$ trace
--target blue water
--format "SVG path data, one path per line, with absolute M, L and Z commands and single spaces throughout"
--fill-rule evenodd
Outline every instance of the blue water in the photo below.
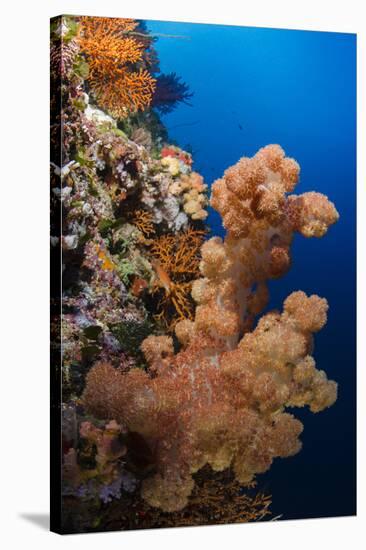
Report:
M 356 289 L 355 285 L 356 157 L 356 35 L 345 34 L 147 21 L 150 32 L 184 36 L 188 38 L 159 38 L 156 44 L 163 72 L 176 72 L 187 83 L 194 94 L 190 105 L 181 105 L 173 112 L 163 117 L 171 138 L 182 147 L 189 145 L 193 150 L 195 166 L 209 185 L 242 156 L 251 156 L 261 147 L 270 143 L 279 143 L 289 156 L 293 156 L 301 165 L 301 179 L 296 192 L 315 190 L 326 194 L 335 203 L 340 214 L 340 220 L 323 239 L 306 239 L 297 235 L 292 249 L 293 267 L 283 279 L 271 282 L 271 307 L 280 307 L 285 297 L 294 290 L 300 289 L 326 297 L 330 305 L 328 325 L 315 337 L 315 356 L 318 366 L 339 383 L 339 397 L 337 403 L 327 411 L 314 415 L 305 410 L 295 409 L 295 414 L 305 425 L 302 451 L 295 457 L 276 461 L 269 473 L 259 477 L 259 485 L 273 494 L 273 514 L 283 514 L 283 519 L 347 515 L 354 514 L 356 505 L 355 462 L 355 408 L 356 358 L 355 343 Z M 220 218 L 212 212 L 209 219 L 214 234 L 223 234 Z

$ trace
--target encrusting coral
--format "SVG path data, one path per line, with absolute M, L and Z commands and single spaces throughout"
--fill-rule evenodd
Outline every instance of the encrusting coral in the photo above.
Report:
M 285 300 L 282 314 L 276 311 L 265 314 L 250 333 L 254 319 L 264 308 L 268 300 L 267 280 L 284 274 L 290 265 L 289 247 L 295 230 L 306 236 L 322 236 L 339 217 L 334 205 L 323 195 L 311 192 L 298 196 L 290 195 L 298 181 L 299 165 L 286 156 L 278 145 L 270 145 L 260 150 L 252 159 L 243 158 L 212 186 L 211 204 L 222 215 L 227 234 L 224 240 L 215 236 L 202 245 L 201 277 L 194 282 L 192 294 L 197 304 L 194 320 L 182 320 L 174 329 L 182 348 L 176 353 L 170 336 L 148 336 L 140 346 L 150 367 L 148 372 L 136 368 L 123 375 L 107 362 L 99 362 L 89 371 L 83 400 L 87 410 L 99 418 L 113 419 L 142 436 L 154 456 L 155 473 L 142 482 L 142 496 L 150 505 L 166 511 L 176 511 L 185 508 L 194 487 L 193 475 L 208 464 L 215 472 L 231 468 L 238 482 L 248 485 L 256 475 L 269 469 L 275 457 L 293 456 L 301 447 L 302 423 L 286 411 L 286 407 L 308 405 L 314 413 L 332 405 L 336 399 L 337 385 L 316 367 L 312 356 L 313 336 L 327 322 L 327 300 L 296 291 Z
M 138 22 L 131 19 L 122 19 L 86 17 L 81 17 L 78 41 L 81 50 L 86 57 L 89 69 L 88 80 L 92 91 L 100 106 L 117 118 L 125 118 L 129 113 L 145 109 L 151 102 L 155 88 L 156 81 L 146 69 L 142 68 L 135 70 L 135 65 L 143 59 L 145 46 L 143 42 L 137 40 L 132 33 L 138 27 Z
M 154 223 L 164 224 L 170 232 L 176 233 L 187 228 L 189 223 L 202 222 L 207 218 L 208 214 L 205 208 L 208 202 L 207 195 L 207 186 L 200 175 L 192 170 L 192 158 L 190 154 L 176 146 L 166 145 L 160 151 L 160 158 L 152 168 L 152 175 L 150 183 L 144 186 L 141 198 L 145 208 L 153 214 Z
M 137 482 L 130 473 L 124 469 L 123 459 L 128 451 L 122 440 L 125 429 L 114 421 L 110 421 L 104 427 L 97 427 L 89 421 L 83 421 L 79 429 L 79 448 L 76 452 L 75 447 L 70 447 L 64 455 L 63 472 L 63 495 L 74 495 L 85 500 L 95 499 L 97 496 L 103 503 L 108 503 L 114 498 L 120 498 L 122 491 L 133 492 Z
M 174 195 L 182 195 L 183 199 L 183 209 L 186 214 L 190 216 L 192 220 L 199 220 L 203 221 L 207 218 L 208 214 L 204 207 L 207 205 L 207 195 L 206 197 L 207 186 L 204 182 L 202 176 L 196 172 L 193 171 L 187 174 L 183 174 L 178 181 L 174 181 L 170 188 L 170 192 Z

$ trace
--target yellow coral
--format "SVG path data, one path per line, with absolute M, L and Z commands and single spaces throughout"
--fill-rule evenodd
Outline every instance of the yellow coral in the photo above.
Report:
M 179 174 L 180 170 L 180 164 L 179 159 L 172 157 L 166 157 L 161 160 L 161 162 L 162 166 L 166 168 L 172 176 L 175 176 Z
M 207 186 L 204 182 L 202 176 L 196 172 L 191 172 L 188 174 L 183 174 L 178 181 L 175 181 L 170 185 L 169 190 L 174 195 L 183 195 L 183 208 L 186 214 L 190 216 L 194 220 L 198 220 L 202 221 L 206 219 L 208 215 L 207 211 L 204 208 L 208 202 L 206 194 Z M 173 158 L 171 157 L 167 157 L 163 159 L 163 161 Z
M 78 39 L 81 50 L 85 55 L 89 66 L 89 73 L 88 78 L 91 89 L 101 107 L 107 110 L 117 118 L 125 118 L 129 113 L 145 109 L 150 104 L 155 87 L 156 80 L 144 69 L 134 70 L 133 65 L 143 59 L 144 45 L 128 34 L 137 27 L 138 23 L 130 19 L 121 19 L 90 17 L 82 17 L 80 21 L 80 29 Z

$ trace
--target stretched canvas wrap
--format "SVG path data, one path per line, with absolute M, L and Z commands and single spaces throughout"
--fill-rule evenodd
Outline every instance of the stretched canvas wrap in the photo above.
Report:
M 51 20 L 51 357 L 52 371 L 51 528 L 58 533 L 69 533 L 252 522 L 348 515 L 355 515 L 355 132 L 356 35 L 83 16 L 60 16 Z

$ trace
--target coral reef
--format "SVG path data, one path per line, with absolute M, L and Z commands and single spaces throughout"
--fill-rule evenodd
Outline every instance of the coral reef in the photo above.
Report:
M 129 372 L 132 368 L 149 369 L 139 346 L 149 336 L 162 329 L 152 316 L 157 312 L 144 297 L 151 294 L 157 281 L 156 268 L 150 263 L 157 260 L 158 241 L 168 235 L 172 238 L 183 229 L 190 235 L 200 231 L 200 223 L 184 212 L 184 197 L 173 197 L 169 191 L 174 179 L 191 172 L 192 158 L 176 146 L 174 151 L 183 159 L 174 177 L 163 164 L 164 134 L 155 115 L 145 111 L 144 118 L 138 118 L 134 106 L 126 105 L 123 98 L 115 98 L 123 113 L 123 124 L 119 125 L 112 115 L 118 114 L 106 106 L 97 92 L 98 80 L 111 78 L 116 66 L 127 73 L 136 69 L 131 56 L 141 55 L 140 70 L 157 70 L 151 40 L 142 26 L 133 21 L 65 16 L 55 21 L 51 28 L 51 190 L 52 220 L 62 220 L 62 234 L 57 223 L 51 226 L 52 254 L 62 258 L 63 279 L 62 318 L 52 317 L 55 351 L 62 349 L 63 402 L 68 418 L 65 427 L 72 424 L 74 436 L 64 445 L 64 498 L 108 503 L 113 498 L 122 499 L 126 492 L 123 485 L 136 467 L 136 460 L 130 461 L 130 453 L 134 456 L 136 444 L 125 440 L 123 455 L 104 461 L 99 458 L 98 442 L 116 421 L 112 419 L 98 423 L 95 418 L 87 416 L 80 402 L 87 372 L 96 360 L 108 362 L 120 372 Z M 192 309 L 192 300 L 189 295 L 191 283 L 187 283 L 186 299 Z M 117 445 L 122 432 L 115 436 L 113 445 Z M 57 327 L 61 324 L 63 333 L 57 336 Z M 189 227 L 189 221 L 197 225 L 194 230 Z M 121 467 L 126 458 L 128 463 L 127 469 Z M 95 426 L 86 433 L 85 426 Z M 192 280 L 192 272 L 185 275 Z M 95 41 L 101 39 L 102 47 Z
M 207 238 L 208 187 L 193 166 L 192 154 L 171 143 L 156 111 L 166 113 L 192 96 L 177 74 L 160 75 L 154 40 L 142 22 L 126 19 L 63 16 L 55 20 L 51 29 L 51 158 L 52 254 L 63 262 L 62 319 L 52 316 L 52 326 L 63 326 L 53 345 L 62 352 L 62 393 L 63 491 L 65 524 L 83 530 L 203 524 L 262 520 L 269 512 L 270 496 L 252 489 L 256 475 L 269 469 L 274 459 L 299 452 L 302 425 L 286 408 L 308 406 L 313 413 L 330 406 L 336 398 L 337 387 L 316 365 L 312 356 L 313 336 L 326 322 L 328 306 L 326 300 L 296 291 L 285 300 L 282 313 L 275 310 L 259 317 L 270 299 L 266 281 L 283 275 L 290 266 L 290 247 L 295 231 L 306 237 L 322 237 L 339 216 L 333 204 L 318 192 L 293 195 L 300 167 L 275 144 L 263 148 L 252 158 L 243 158 L 212 185 L 210 205 L 220 213 L 226 232 L 225 238 Z
M 172 512 L 163 512 L 159 509 L 150 506 L 139 495 L 138 491 L 122 491 L 123 497 L 126 504 L 122 509 L 120 500 L 114 499 L 109 502 L 107 508 L 104 503 L 98 505 L 94 500 L 92 514 L 85 514 L 85 500 L 65 498 L 66 504 L 64 511 L 66 519 L 66 528 L 68 532 L 74 532 L 75 517 L 79 528 L 83 531 L 99 531 L 102 524 L 103 530 L 138 529 L 206 525 L 237 523 L 244 523 L 272 519 L 270 510 L 271 496 L 254 487 L 244 490 L 234 478 L 230 471 L 214 472 L 209 468 L 205 468 L 194 476 L 195 480 L 195 486 L 188 505 L 182 511 Z
M 114 418 L 142 436 L 154 454 L 156 472 L 142 483 L 142 496 L 151 505 L 167 511 L 181 510 L 185 507 L 194 487 L 193 474 L 208 464 L 217 472 L 231 467 L 240 483 L 250 483 L 256 474 L 267 471 L 275 458 L 291 456 L 299 451 L 302 423 L 286 411 L 286 407 L 308 405 L 314 413 L 334 404 L 337 392 L 336 383 L 328 380 L 324 372 L 317 370 L 312 356 L 313 334 L 325 325 L 328 306 L 326 300 L 299 292 L 292 293 L 285 301 L 283 312 L 271 312 L 261 318 L 254 330 L 250 332 L 254 314 L 258 315 L 266 305 L 268 294 L 264 281 L 284 273 L 289 265 L 289 248 L 294 230 L 319 237 L 339 218 L 335 207 L 322 195 L 315 193 L 287 197 L 297 182 L 299 168 L 296 162 L 285 157 L 280 146 L 269 146 L 260 150 L 253 159 L 243 159 L 213 185 L 211 204 L 221 212 L 228 233 L 224 241 L 216 236 L 202 245 L 201 278 L 194 283 L 192 293 L 197 305 L 194 321 L 184 320 L 176 325 L 176 334 L 183 347 L 175 354 L 172 339 L 167 336 L 149 336 L 140 346 L 154 376 L 134 368 L 123 376 L 107 363 L 99 362 L 89 371 L 83 400 L 87 409 L 99 418 Z

